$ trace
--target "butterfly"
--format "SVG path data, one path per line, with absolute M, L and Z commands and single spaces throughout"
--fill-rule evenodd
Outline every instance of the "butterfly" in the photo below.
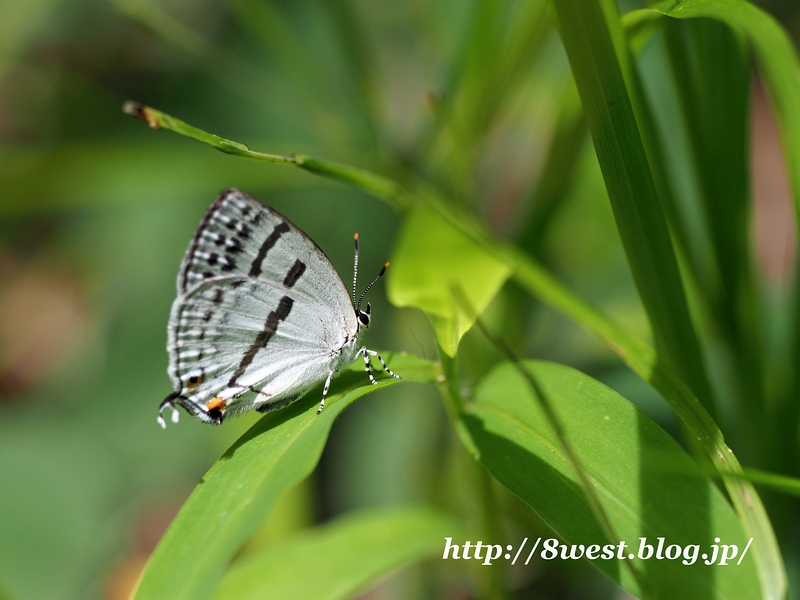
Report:
M 378 353 L 359 344 L 359 333 L 370 324 L 371 306 L 360 309 L 365 293 L 385 274 L 388 262 L 356 301 L 359 244 L 355 234 L 355 259 L 352 298 L 332 264 L 313 240 L 281 214 L 238 189 L 229 188 L 216 199 L 201 220 L 183 260 L 177 280 L 178 295 L 173 303 L 168 324 L 169 373 L 174 391 L 160 404 L 157 422 L 165 428 L 164 409 L 172 408 L 172 421 L 178 423 L 177 405 L 183 407 L 191 416 L 206 423 L 220 424 L 229 416 L 249 411 L 269 412 L 290 404 L 324 379 L 322 398 L 317 414 L 322 411 L 333 375 L 362 356 L 371 383 L 377 383 L 371 372 L 370 357 L 376 357 L 389 375 L 398 379 Z

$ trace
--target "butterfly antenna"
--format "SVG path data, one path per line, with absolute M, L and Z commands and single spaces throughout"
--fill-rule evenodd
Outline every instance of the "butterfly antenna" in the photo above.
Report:
M 373 285 L 377 283 L 385 273 L 390 263 L 386 262 L 380 272 L 376 277 L 365 289 L 362 293 L 360 297 L 356 308 L 359 309 L 362 301 L 365 295 Z
M 354 268 L 354 273 L 352 293 L 353 305 L 357 304 L 356 303 L 356 297 L 357 275 L 358 270 L 359 250 L 359 242 L 358 233 L 355 233 L 354 238 L 355 249 Z

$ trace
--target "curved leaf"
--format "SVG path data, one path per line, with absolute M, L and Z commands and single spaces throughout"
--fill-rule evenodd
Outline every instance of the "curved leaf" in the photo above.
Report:
M 472 307 L 479 313 L 483 311 L 511 274 L 511 269 L 463 232 L 448 223 L 426 206 L 419 206 L 407 216 L 393 253 L 394 268 L 388 272 L 387 294 L 391 302 L 397 306 L 413 306 L 424 311 L 433 325 L 439 345 L 451 356 L 455 356 L 461 338 L 473 324 L 473 319 L 460 310 L 453 298 L 453 289 L 457 288 L 463 291 Z
M 410 562 L 441 555 L 444 537 L 458 537 L 461 525 L 451 517 L 427 508 L 365 510 L 342 517 L 329 524 L 308 530 L 282 543 L 234 564 L 222 580 L 217 600 L 259 600 L 265 598 L 309 600 L 331 600 L 351 597 L 388 572 Z
M 718 537 L 721 544 L 735 544 L 741 552 L 748 543 L 736 515 L 722 494 L 666 432 L 617 393 L 589 377 L 564 365 L 529 360 L 523 364 L 535 378 L 554 410 L 619 539 L 607 540 L 594 518 L 577 475 L 525 378 L 510 364 L 501 364 L 478 385 L 475 407 L 460 417 L 459 430 L 469 450 L 497 479 L 531 506 L 568 544 L 605 544 L 626 541 L 626 552 L 635 554 L 631 562 L 648 589 L 640 590 L 628 564 L 616 559 L 591 561 L 598 569 L 636 595 L 657 598 L 760 598 L 760 588 L 751 551 L 739 566 L 706 566 L 701 559 Z M 655 547 L 660 537 L 666 538 L 664 545 L 701 545 L 695 564 L 686 566 L 681 560 L 639 560 L 640 537 Z
M 246 433 L 211 467 L 180 511 L 151 558 L 136 593 L 136 600 L 169 598 L 173 600 L 211 598 L 218 579 L 232 556 L 260 525 L 274 502 L 281 493 L 307 476 L 315 468 L 333 422 L 339 413 L 356 399 L 378 388 L 399 383 L 393 378 L 380 379 L 378 385 L 372 386 L 363 371 L 363 365 L 356 364 L 334 379 L 325 409 L 320 415 L 315 414 L 321 391 L 317 387 L 299 401 L 285 408 L 266 415 Z M 389 365 L 407 381 L 432 382 L 439 372 L 435 364 L 410 355 L 385 353 L 384 357 Z

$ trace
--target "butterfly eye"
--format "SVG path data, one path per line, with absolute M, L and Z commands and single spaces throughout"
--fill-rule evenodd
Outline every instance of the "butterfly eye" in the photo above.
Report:
M 362 325 L 366 326 L 368 325 L 370 320 L 369 313 L 367 312 L 359 311 L 357 317 L 358 315 L 358 319 Z

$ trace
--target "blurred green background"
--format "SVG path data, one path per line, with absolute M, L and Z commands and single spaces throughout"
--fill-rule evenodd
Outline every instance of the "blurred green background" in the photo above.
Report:
M 645 337 L 647 326 L 619 241 L 597 162 L 579 116 L 574 116 L 574 145 L 563 159 L 575 173 L 570 186 L 553 191 L 546 217 L 534 219 L 544 193 L 540 177 L 558 121 L 579 113 L 563 49 L 541 6 L 519 1 L 506 1 L 498 22 L 481 23 L 479 1 L 255 0 L 7 0 L 0 4 L 0 599 L 126 598 L 151 549 L 206 469 L 258 416 L 246 416 L 215 429 L 185 418 L 163 432 L 155 422 L 157 405 L 168 392 L 166 328 L 179 263 L 200 217 L 222 188 L 238 186 L 286 215 L 322 247 L 347 282 L 352 268 L 352 233 L 360 232 L 362 274 L 366 280 L 390 257 L 400 215 L 371 197 L 295 169 L 243 161 L 167 132 L 154 132 L 119 110 L 127 98 L 153 106 L 197 126 L 265 152 L 310 154 L 407 179 L 424 178 L 476 209 L 501 237 L 514 238 L 534 252 L 586 299 Z M 453 440 L 436 390 L 409 385 L 375 394 L 351 407 L 336 423 L 316 474 L 281 503 L 263 535 L 269 537 L 361 507 L 421 502 L 459 505 L 457 477 L 444 477 L 463 451 Z M 662 399 L 589 335 L 507 285 L 486 316 L 524 354 L 571 364 L 612 386 L 677 435 L 674 417 Z M 773 234 L 754 237 L 767 296 L 780 305 L 795 258 L 788 194 L 768 187 L 782 177 L 769 157 L 778 144 L 763 96 L 756 88 L 753 98 L 753 187 L 768 186 L 754 218 Z M 381 284 L 370 295 L 374 317 L 367 339 L 371 348 L 401 350 L 436 359 L 432 330 L 420 312 L 390 307 Z M 620 597 L 614 586 L 585 565 L 554 564 L 514 574 L 520 597 Z M 425 566 L 392 577 L 366 598 L 423 597 L 444 589 L 450 598 L 470 597 L 464 573 L 447 574 L 432 588 Z M 474 331 L 465 337 L 462 360 L 468 386 L 500 358 Z M 642 52 L 643 74 L 652 96 L 659 97 L 664 49 L 656 46 Z M 800 11 L 793 2 L 764 2 L 794 36 L 800 35 Z M 505 496 L 521 526 L 546 531 L 533 514 Z

